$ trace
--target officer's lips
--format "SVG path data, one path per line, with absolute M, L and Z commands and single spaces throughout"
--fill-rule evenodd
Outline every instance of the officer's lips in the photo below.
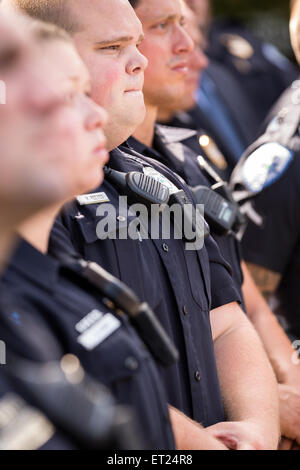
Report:
M 137 93 L 141 94 L 142 93 L 142 89 L 140 88 L 134 88 L 126 90 L 125 91 L 124 93 L 126 94 L 130 93 L 139 94 Z
M 180 62 L 171 66 L 171 70 L 178 73 L 186 75 L 187 74 L 189 70 L 188 63 L 187 61 L 184 61 Z

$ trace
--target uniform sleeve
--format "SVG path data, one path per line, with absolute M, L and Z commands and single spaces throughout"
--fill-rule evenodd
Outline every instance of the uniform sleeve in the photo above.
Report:
M 212 310 L 226 304 L 234 302 L 242 303 L 241 295 L 238 290 L 233 280 L 231 267 L 225 260 L 221 254 L 217 243 L 210 236 L 205 243 L 208 254 L 211 274 L 211 308 Z
M 259 227 L 250 222 L 242 242 L 243 256 L 246 261 L 262 266 L 268 269 L 281 274 L 284 272 L 294 251 L 300 236 L 300 212 L 299 208 L 300 194 L 300 155 L 295 155 L 295 159 L 282 177 L 273 184 L 264 190 L 253 200 L 256 211 L 263 217 L 263 226 Z

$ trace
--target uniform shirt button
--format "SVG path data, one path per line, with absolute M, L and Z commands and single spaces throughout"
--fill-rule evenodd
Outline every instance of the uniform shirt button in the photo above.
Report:
M 117 220 L 120 222 L 125 222 L 126 220 L 127 219 L 123 216 L 117 216 Z
M 137 370 L 138 368 L 138 362 L 134 357 L 130 356 L 126 358 L 125 363 L 125 367 L 130 370 L 133 371 Z
M 199 371 L 196 371 L 195 374 L 195 380 L 199 382 L 201 379 L 201 375 Z
M 165 242 L 162 246 L 163 250 L 167 253 L 169 250 L 169 248 L 167 244 Z
M 188 311 L 186 306 L 184 304 L 183 308 L 183 312 L 185 316 L 188 315 Z

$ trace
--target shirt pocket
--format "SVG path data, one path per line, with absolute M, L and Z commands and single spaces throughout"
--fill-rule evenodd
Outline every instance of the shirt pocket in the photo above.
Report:
M 83 346 L 78 344 L 81 352 L 80 356 L 86 369 L 100 381 L 106 385 L 110 386 L 119 381 L 131 379 L 140 374 L 142 369 L 142 363 L 149 358 L 149 353 L 138 337 L 133 331 L 129 332 L 131 328 L 125 327 L 122 322 L 120 327 L 92 349 L 87 349 Z
M 147 241 L 141 239 L 135 223 L 137 217 L 131 213 L 125 214 L 120 208 L 116 208 L 115 211 L 111 211 L 105 217 L 108 224 L 107 238 L 104 240 L 99 237 L 99 220 L 101 223 L 101 216 L 97 217 L 95 209 L 93 215 L 89 214 L 76 219 L 76 222 L 80 231 L 81 245 L 80 251 L 87 260 L 95 261 L 112 274 L 121 280 L 133 290 L 141 300 L 151 302 L 153 295 L 153 287 L 150 296 L 148 284 L 151 280 L 149 272 L 145 270 L 145 252 Z M 128 236 L 128 231 L 131 224 L 131 233 L 135 232 L 133 238 Z
M 92 244 L 99 240 L 125 240 L 130 237 L 128 234 L 130 225 L 137 219 L 136 215 L 126 211 L 128 208 L 116 207 L 110 204 L 104 204 L 99 206 L 82 211 L 81 215 L 74 218 L 85 243 Z M 139 240 L 139 235 L 136 230 L 135 239 Z

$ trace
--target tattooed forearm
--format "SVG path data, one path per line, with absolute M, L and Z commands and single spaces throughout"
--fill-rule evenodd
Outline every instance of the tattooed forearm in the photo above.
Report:
M 262 267 L 251 263 L 247 263 L 247 266 L 251 274 L 263 296 L 268 300 L 270 296 L 274 293 L 278 286 L 280 282 L 281 278 L 281 274 L 275 272 Z

